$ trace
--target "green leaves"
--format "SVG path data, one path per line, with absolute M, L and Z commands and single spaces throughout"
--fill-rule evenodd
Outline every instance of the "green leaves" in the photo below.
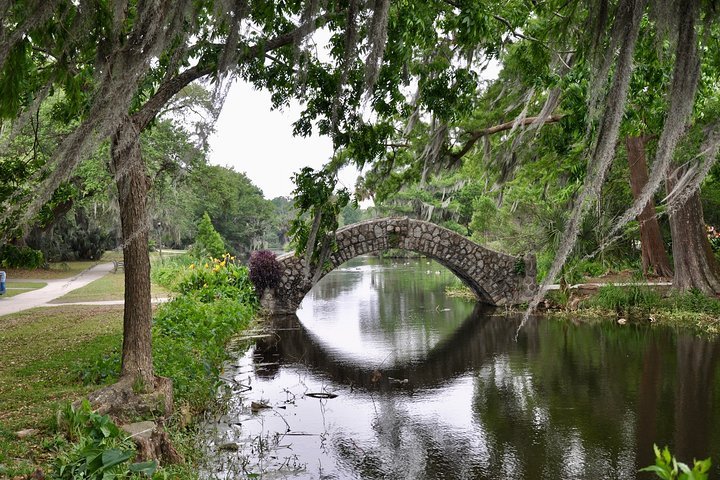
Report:
M 704 460 L 693 460 L 693 468 L 691 469 L 687 464 L 677 461 L 667 446 L 661 451 L 657 445 L 653 446 L 656 457 L 656 464 L 641 469 L 638 471 L 655 473 L 656 476 L 664 480 L 707 480 L 709 477 L 708 473 L 712 464 L 710 457 Z
M 156 462 L 146 462 L 142 464 L 128 465 L 129 461 L 135 456 L 134 445 L 107 415 L 100 415 L 92 411 L 89 401 L 85 400 L 77 409 L 68 403 L 59 414 L 58 427 L 74 442 L 68 451 L 61 453 L 55 461 L 54 479 L 71 480 L 80 478 L 98 480 L 106 480 L 126 477 L 129 472 L 151 475 L 157 466 Z
M 159 268 L 164 271 L 160 276 L 167 279 L 178 279 L 167 285 L 171 289 L 180 293 L 171 301 L 160 306 L 155 316 L 153 336 L 153 353 L 155 369 L 158 374 L 172 378 L 175 399 L 200 408 L 216 395 L 220 365 L 228 355 L 225 346 L 231 335 L 247 325 L 255 311 L 257 303 L 253 286 L 248 277 L 248 268 L 236 263 L 232 257 L 225 256 L 221 259 L 217 259 L 203 263 L 185 265 L 186 262 L 168 263 Z
M 157 462 L 153 461 L 149 461 L 147 462 L 141 462 L 130 465 L 129 471 L 133 473 L 143 474 L 150 477 L 154 474 L 158 467 Z
M 220 235 L 215 229 L 207 212 L 205 212 L 198 226 L 198 232 L 195 244 L 193 247 L 193 254 L 198 258 L 209 256 L 212 258 L 219 258 L 226 252 L 225 245 Z
M 344 188 L 335 191 L 337 180 L 334 173 L 324 170 L 316 172 L 311 168 L 306 167 L 292 177 L 297 187 L 293 193 L 295 197 L 295 206 L 298 211 L 298 216 L 292 223 L 289 231 L 297 255 L 304 255 L 308 265 L 322 266 L 328 252 L 336 247 L 334 233 L 338 226 L 338 217 L 342 210 L 350 201 L 350 193 Z

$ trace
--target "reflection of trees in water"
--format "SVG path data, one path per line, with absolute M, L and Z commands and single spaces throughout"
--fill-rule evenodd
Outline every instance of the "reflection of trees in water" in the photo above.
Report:
M 638 468 L 653 463 L 652 443 L 669 444 L 684 461 L 715 454 L 714 476 L 719 474 L 720 437 L 712 404 L 720 397 L 717 364 L 720 359 L 720 342 L 676 334 L 662 328 L 619 327 L 609 323 L 576 326 L 570 323 L 549 320 L 529 322 L 517 344 L 513 338 L 518 319 L 486 316 L 478 309 L 449 337 L 432 349 L 422 361 L 404 365 L 385 365 L 381 381 L 371 382 L 375 366 L 335 357 L 292 317 L 284 319 L 279 338 L 260 341 L 255 353 L 264 353 L 257 361 L 299 362 L 336 382 L 375 392 L 374 443 L 358 445 L 351 433 L 335 432 L 332 440 L 342 463 L 351 465 L 364 478 L 500 478 L 510 471 L 515 478 L 634 478 Z M 420 387 L 440 390 L 454 378 L 468 372 L 474 372 L 473 414 L 476 422 L 463 431 L 454 431 L 437 418 L 419 416 L 412 411 L 411 390 Z M 388 382 L 388 377 L 409 379 L 408 388 L 399 390 Z
M 334 439 L 338 455 L 342 463 L 350 465 L 359 478 L 390 478 L 394 479 L 481 478 L 482 464 L 484 459 L 478 439 L 447 430 L 440 424 L 421 420 L 394 398 L 389 396 L 384 396 L 376 400 L 377 415 L 372 425 L 376 440 L 371 446 L 366 443 L 359 445 L 349 436 L 336 435 Z
M 418 319 L 426 321 L 425 332 L 437 329 L 437 319 L 430 315 L 421 315 L 422 308 L 431 311 L 441 310 L 452 305 L 454 310 L 466 308 L 465 315 L 472 311 L 472 305 L 450 300 L 445 296 L 445 288 L 455 282 L 453 274 L 439 263 L 425 259 L 415 259 L 385 260 L 371 257 L 363 258 L 362 266 L 354 261 L 347 262 L 318 282 L 310 292 L 315 300 L 336 300 L 359 289 L 370 289 L 373 293 L 373 301 L 359 304 L 361 327 L 378 325 L 387 333 L 405 333 L 408 323 L 416 324 Z M 461 319 L 465 316 L 461 313 L 452 317 Z
M 710 343 L 702 339 L 685 336 L 676 339 L 668 330 L 637 328 L 618 328 L 611 324 L 575 327 L 568 323 L 547 321 L 537 325 L 536 333 L 528 331 L 528 336 L 536 336 L 536 347 L 525 349 L 527 357 L 510 352 L 478 371 L 473 409 L 479 422 L 488 433 L 492 470 L 497 471 L 499 459 L 507 445 L 531 454 L 522 455 L 518 476 L 528 478 L 597 478 L 599 472 L 614 472 L 618 478 L 634 478 L 638 468 L 653 463 L 652 446 L 653 442 L 674 444 L 679 455 L 688 460 L 718 451 L 718 439 L 703 434 L 703 429 L 712 430 L 712 386 L 713 367 L 718 361 L 718 342 Z M 692 365 L 683 366 L 681 357 L 675 366 L 675 355 L 688 357 L 684 360 Z
M 718 443 L 719 443 L 718 426 L 712 421 L 718 418 L 714 413 L 713 405 L 713 389 L 717 392 L 720 388 L 712 383 L 720 352 L 719 342 L 708 342 L 684 335 L 677 339 L 677 378 L 675 388 L 675 421 L 674 440 L 677 446 L 674 452 L 679 459 L 706 458 L 711 453 L 706 447 L 710 445 L 713 432 L 716 447 L 712 450 L 715 455 L 715 464 L 720 463 Z M 720 399 L 716 394 L 716 402 Z M 716 465 L 716 473 L 720 471 Z

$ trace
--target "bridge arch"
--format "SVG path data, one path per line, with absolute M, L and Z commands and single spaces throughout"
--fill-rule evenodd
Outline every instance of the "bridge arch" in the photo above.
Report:
M 429 222 L 403 217 L 389 217 L 362 222 L 346 226 L 336 232 L 338 250 L 328 256 L 329 264 L 321 274 L 320 278 L 349 260 L 361 255 L 377 253 L 394 248 L 415 252 L 433 258 L 451 271 L 472 290 L 480 302 L 492 305 L 518 304 L 529 300 L 536 287 L 535 277 L 536 269 L 534 256 L 519 258 L 488 249 L 450 230 Z M 293 314 L 313 285 L 312 279 L 304 275 L 305 260 L 297 257 L 291 252 L 278 257 L 283 272 L 280 282 L 274 289 L 263 292 L 262 304 L 272 314 Z

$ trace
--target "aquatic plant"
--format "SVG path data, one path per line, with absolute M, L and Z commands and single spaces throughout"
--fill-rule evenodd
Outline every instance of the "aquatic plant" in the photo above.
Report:
M 640 469 L 641 472 L 654 472 L 657 477 L 666 480 L 705 480 L 709 478 L 708 473 L 712 464 L 710 457 L 704 460 L 693 460 L 693 468 L 691 469 L 687 464 L 680 462 L 672 455 L 667 446 L 661 451 L 657 445 L 653 446 L 656 457 L 656 464 Z

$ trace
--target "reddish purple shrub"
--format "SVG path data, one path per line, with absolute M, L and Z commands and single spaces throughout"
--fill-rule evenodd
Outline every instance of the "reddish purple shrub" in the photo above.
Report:
M 266 250 L 252 252 L 249 261 L 249 278 L 254 285 L 258 293 L 262 293 L 267 288 L 274 288 L 279 284 L 282 273 L 282 269 L 273 252 Z

